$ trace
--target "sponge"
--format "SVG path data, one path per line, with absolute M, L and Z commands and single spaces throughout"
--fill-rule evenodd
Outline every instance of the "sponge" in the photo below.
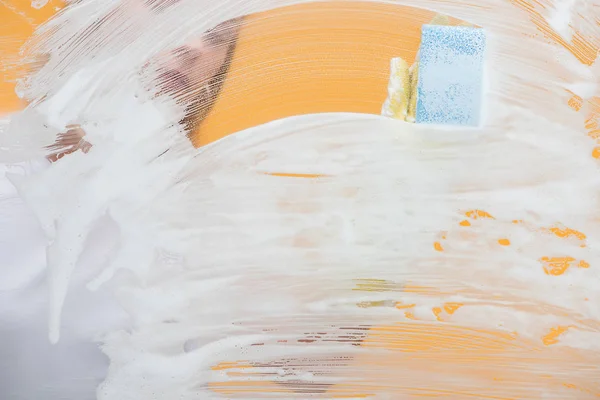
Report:
M 399 58 L 392 59 L 390 80 L 388 87 L 388 96 L 382 108 L 382 115 L 411 122 L 430 124 L 477 126 L 481 121 L 484 57 L 486 40 L 485 32 L 481 29 L 465 23 L 459 26 L 450 26 L 449 18 L 438 14 L 430 23 L 422 27 L 422 43 L 415 63 L 409 68 L 407 63 Z
M 419 72 L 416 105 L 416 122 L 423 124 L 433 124 L 475 126 L 480 125 L 483 85 L 484 61 L 486 42 L 486 35 L 483 29 L 464 26 L 423 25 L 422 30 L 422 40 L 419 52 Z

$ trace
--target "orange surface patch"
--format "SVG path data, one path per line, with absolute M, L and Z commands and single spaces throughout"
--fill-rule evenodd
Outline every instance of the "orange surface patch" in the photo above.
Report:
M 544 272 L 549 275 L 558 276 L 564 274 L 567 270 L 572 264 L 576 260 L 571 257 L 542 257 L 540 260 L 543 266 Z
M 379 114 L 387 93 L 391 57 L 402 57 L 410 64 L 415 58 L 420 42 L 420 27 L 431 20 L 435 14 L 430 11 L 403 6 L 362 2 L 320 2 L 281 8 L 249 16 L 240 34 L 238 45 L 227 80 L 213 110 L 194 135 L 195 145 L 204 145 L 237 131 L 289 116 L 313 113 L 334 112 L 349 112 Z
M 575 95 L 571 97 L 568 102 L 569 107 L 576 111 L 580 111 L 582 107 L 583 103 L 583 99 L 579 96 L 577 95 Z
M 396 308 L 399 309 L 406 309 L 415 307 L 415 304 L 404 304 L 401 302 L 397 302 L 395 305 Z
M 492 215 L 485 211 L 481 210 L 470 210 L 465 213 L 465 214 L 468 218 L 475 219 L 495 219 Z
M 37 27 L 54 15 L 57 9 L 62 7 L 65 2 L 58 0 L 52 0 L 45 6 L 40 9 L 36 9 L 31 6 L 31 0 L 5 0 L 0 2 L 0 69 L 2 76 L 0 83 L 0 115 L 20 110 L 24 105 L 15 92 L 15 85 L 21 59 L 19 52 L 20 48 L 29 38 Z
M 542 342 L 547 346 L 552 345 L 558 343 L 558 337 L 566 332 L 567 332 L 570 327 L 568 326 L 557 326 L 559 327 L 551 328 L 551 329 L 549 333 L 542 338 Z
M 568 228 L 562 228 L 554 227 L 549 229 L 550 231 L 560 238 L 566 238 L 571 237 L 573 236 L 582 241 L 586 239 L 586 235 L 581 232 Z
M 459 303 L 446 303 L 444 306 L 444 310 L 450 315 L 454 314 L 457 310 L 463 306 L 463 304 Z

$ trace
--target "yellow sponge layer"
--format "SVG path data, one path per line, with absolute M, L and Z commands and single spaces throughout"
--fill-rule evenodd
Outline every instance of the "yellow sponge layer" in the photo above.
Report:
M 381 115 L 390 117 L 408 122 L 414 123 L 416 119 L 417 87 L 419 74 L 419 60 L 415 61 L 413 65 L 409 67 L 406 61 L 399 57 L 391 59 L 391 72 L 388 87 L 388 96 L 383 105 Z M 451 25 L 450 19 L 444 15 L 438 14 L 428 23 L 431 25 Z
M 411 83 L 410 70 L 408 64 L 401 57 L 391 59 L 391 73 L 388 88 L 388 96 L 382 108 L 382 115 L 402 120 L 406 120 L 410 101 L 411 91 Z
M 416 112 L 417 96 L 417 92 L 419 72 L 419 61 L 415 61 L 415 63 L 411 66 L 410 71 L 410 95 L 407 113 L 406 121 L 413 123 L 416 121 Z

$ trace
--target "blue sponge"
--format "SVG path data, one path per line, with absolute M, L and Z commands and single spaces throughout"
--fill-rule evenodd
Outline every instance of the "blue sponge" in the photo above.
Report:
M 417 92 L 416 122 L 423 124 L 434 124 L 475 126 L 480 125 L 483 84 L 484 59 L 486 43 L 485 31 L 479 28 L 435 25 L 423 25 L 422 30 L 422 38 L 420 50 L 419 73 Z

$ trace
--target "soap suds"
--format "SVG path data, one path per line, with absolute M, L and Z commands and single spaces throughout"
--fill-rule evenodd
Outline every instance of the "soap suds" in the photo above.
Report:
M 578 0 L 561 0 L 563 1 L 558 1 L 553 4 L 553 13 L 547 20 L 551 27 L 562 36 L 565 40 L 570 41 L 572 38 L 571 22 L 573 9 Z
M 34 0 L 31 2 L 31 6 L 36 9 L 40 9 L 47 5 L 48 1 L 49 0 Z
M 84 265 L 79 259 L 95 226 L 108 217 L 116 227 L 117 245 L 88 287 L 95 290 L 111 282 L 116 299 L 131 318 L 132 330 L 107 327 L 102 345 L 112 364 L 97 394 L 100 400 L 230 398 L 375 397 L 403 397 L 445 390 L 455 397 L 588 398 L 598 393 L 600 275 L 595 261 L 600 259 L 597 198 L 600 181 L 597 160 L 590 155 L 594 144 L 582 128 L 586 116 L 567 107 L 567 87 L 574 90 L 588 78 L 564 76 L 561 67 L 547 68 L 559 59 L 567 71 L 578 62 L 571 53 L 534 35 L 536 28 L 514 5 L 498 0 L 486 0 L 484 9 L 460 2 L 401 1 L 457 17 L 486 28 L 488 39 L 486 124 L 476 131 L 413 125 L 381 117 L 341 113 L 297 116 L 248 129 L 196 150 L 176 124 L 184 110 L 162 98 L 144 95 L 147 82 L 137 73 L 149 57 L 229 18 L 299 2 L 289 1 L 232 1 L 225 4 L 196 0 L 180 1 L 158 15 L 139 9 L 141 2 L 127 1 L 92 34 L 86 28 L 118 4 L 92 0 L 75 4 L 39 31 L 27 51 L 53 53 L 50 63 L 20 86 L 26 100 L 46 99 L 27 108 L 0 136 L 3 161 L 17 162 L 40 156 L 66 123 L 81 123 L 94 146 L 88 154 L 75 153 L 46 168 L 12 180 L 41 225 L 48 242 L 47 262 L 50 290 L 50 340 L 58 342 L 64 304 L 77 301 L 70 278 Z

